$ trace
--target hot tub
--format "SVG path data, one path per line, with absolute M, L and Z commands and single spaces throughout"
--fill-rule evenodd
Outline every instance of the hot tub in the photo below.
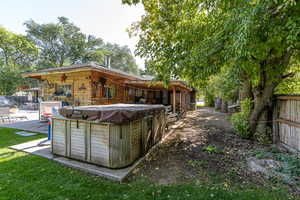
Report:
M 152 146 L 161 140 L 165 133 L 166 118 L 164 106 L 160 105 L 147 105 L 125 104 L 114 104 L 112 105 L 91 106 L 71 107 L 64 107 L 59 110 L 60 116 L 56 116 L 52 118 L 52 153 L 58 155 L 94 164 L 111 168 L 120 168 L 125 167 L 131 164 L 140 157 L 144 155 Z

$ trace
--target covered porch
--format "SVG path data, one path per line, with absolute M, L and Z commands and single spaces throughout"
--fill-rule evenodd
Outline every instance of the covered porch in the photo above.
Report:
M 160 82 L 154 82 L 147 80 L 129 80 L 125 82 L 125 87 L 128 87 L 132 92 L 133 90 L 135 98 L 133 103 L 157 104 L 161 104 L 166 106 L 170 106 L 171 111 L 174 113 L 179 113 L 184 114 L 187 110 L 192 110 L 195 100 L 195 92 L 192 88 L 188 86 L 182 81 L 170 81 L 167 86 Z

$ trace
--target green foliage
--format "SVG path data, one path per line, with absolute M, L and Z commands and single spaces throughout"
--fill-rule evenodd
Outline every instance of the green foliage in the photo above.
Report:
M 140 39 L 136 53 L 146 59 L 150 68 L 154 68 L 159 74 L 164 74 L 163 78 L 169 78 L 173 76 L 178 76 L 199 85 L 208 80 L 209 76 L 219 72 L 224 66 L 229 65 L 244 70 L 253 81 L 253 85 L 258 84 L 260 78 L 261 62 L 265 60 L 270 60 L 270 64 L 277 58 L 283 58 L 288 50 L 298 52 L 296 46 L 299 47 L 299 3 L 291 0 L 287 1 L 229 1 L 217 0 L 211 1 L 203 0 L 199 1 L 193 0 L 176 1 L 162 0 L 157 1 L 151 0 L 146 0 L 141 2 L 144 6 L 146 13 L 138 24 L 134 24 L 131 29 L 131 33 L 139 35 Z M 286 66 L 281 63 L 274 67 L 268 67 L 265 69 L 270 76 L 270 79 L 275 80 L 286 71 Z M 124 3 L 131 4 L 136 4 L 136 1 L 124 1 Z
M 80 29 L 72 23 L 65 17 L 58 17 L 58 23 L 39 24 L 32 20 L 30 20 L 24 23 L 27 29 L 26 31 L 29 38 L 41 49 L 41 53 L 39 55 L 39 67 L 44 68 L 56 67 L 60 67 L 64 65 L 73 64 L 84 61 L 96 61 L 103 60 L 103 53 L 95 53 L 99 51 L 103 51 L 103 46 L 104 44 L 102 40 L 93 36 L 83 34 Z
M 21 83 L 22 78 L 20 74 L 21 73 L 19 73 L 12 69 L 8 66 L 9 67 L 3 67 L 0 71 L 0 95 L 12 95 L 15 91 L 16 93 L 16 86 Z
M 279 171 L 289 175 L 294 176 L 300 178 L 300 161 L 298 157 L 296 155 L 283 153 L 277 153 L 276 155 L 275 153 L 275 158 L 280 161 L 283 162 L 283 166 L 282 167 Z
M 134 58 L 130 50 L 127 46 L 120 46 L 116 44 L 104 43 L 101 38 L 96 38 L 95 36 L 83 34 L 79 28 L 64 17 L 58 17 L 58 23 L 39 24 L 32 20 L 25 22 L 27 36 L 11 33 L 0 26 L 0 95 L 11 95 L 15 92 L 19 84 L 24 84 L 35 87 L 37 83 L 27 79 L 23 79 L 21 74 L 25 72 L 54 67 L 59 67 L 65 65 L 88 62 L 96 62 L 103 65 L 104 55 L 111 55 L 111 67 L 130 73 L 139 74 L 138 68 Z
M 236 113 L 232 115 L 230 119 L 235 131 L 237 131 L 242 138 L 250 139 L 251 137 L 249 121 L 249 117 L 251 113 L 252 107 L 253 102 L 249 99 L 247 98 L 242 101 L 241 102 L 241 112 Z
M 196 87 L 203 87 L 207 85 L 212 77 L 223 72 L 224 68 L 234 69 L 238 73 L 230 73 L 230 75 L 237 75 L 237 79 L 232 76 L 223 79 L 218 76 L 219 80 L 215 80 L 219 84 L 217 93 L 221 93 L 226 98 L 230 98 L 233 87 L 231 83 L 237 80 L 248 84 L 240 85 L 252 91 L 248 95 L 254 98 L 254 105 L 250 118 L 251 134 L 257 133 L 256 129 L 261 116 L 268 107 L 277 86 L 299 67 L 300 55 L 300 1 L 292 0 L 251 0 L 247 1 L 241 0 L 183 0 L 179 1 L 163 0 L 150 0 L 136 1 L 124 0 L 124 3 L 130 4 L 143 3 L 145 14 L 139 23 L 135 23 L 131 29 L 131 33 L 139 35 L 139 41 L 136 52 L 139 56 L 143 57 L 160 79 L 180 78 L 188 81 Z
M 205 160 L 188 160 L 188 165 L 192 166 L 193 167 L 204 167 L 208 165 L 208 162 Z
M 284 153 L 280 151 L 276 148 L 277 147 L 272 145 L 263 149 L 250 151 L 252 152 L 249 153 L 259 159 L 273 159 L 281 162 L 281 167 L 277 169 L 276 170 L 281 173 L 285 174 L 282 181 L 286 183 L 292 183 L 296 180 L 300 178 L 300 160 L 296 155 L 289 153 Z
M 92 35 L 87 35 L 81 32 L 80 28 L 71 22 L 65 17 L 59 17 L 57 23 L 39 24 L 32 20 L 25 22 L 26 30 L 28 36 L 41 50 L 38 59 L 38 67 L 44 69 L 42 68 L 60 67 L 66 65 L 88 62 L 96 62 L 103 65 L 105 55 L 110 55 L 112 68 L 118 69 L 129 73 L 138 74 L 138 68 L 134 58 L 130 50 L 127 46 L 121 46 L 117 44 L 104 43 L 103 40 Z
M 204 96 L 205 106 L 209 106 L 210 107 L 214 106 L 215 100 L 215 95 L 212 89 L 213 88 L 207 87 L 205 88 L 204 89 Z
M 213 145 L 209 145 L 205 147 L 204 146 L 203 150 L 208 152 L 211 153 L 219 153 L 224 152 L 222 150 Z
M 294 94 L 300 94 L 300 72 L 299 72 L 292 77 L 285 79 L 276 89 L 276 94 L 283 94 L 287 95 Z M 299 68 L 298 72 L 300 70 L 300 66 Z
M 274 153 L 280 153 L 279 149 L 275 146 L 277 145 L 273 145 L 269 146 L 266 150 L 269 152 Z
M 33 42 L 27 39 L 25 36 L 12 33 L 8 31 L 2 27 L 0 27 L 0 95 L 9 95 L 13 94 L 16 90 L 16 86 L 23 81 L 21 74 L 23 72 L 34 69 L 33 64 L 38 52 L 38 51 Z
M 265 122 L 260 122 L 262 123 L 258 124 L 256 131 L 254 134 L 254 139 L 263 144 L 272 144 L 272 127 L 268 126 L 265 125 Z
M 229 68 L 223 68 L 218 75 L 211 76 L 203 90 L 205 91 L 205 97 L 208 106 L 213 106 L 215 97 L 218 97 L 226 101 L 236 101 L 238 98 L 238 90 L 240 85 L 240 81 L 238 75 L 239 73 L 237 69 L 228 67 Z
M 139 74 L 140 72 L 133 56 L 128 46 L 121 46 L 117 44 L 113 44 L 107 43 L 104 48 L 108 51 L 110 52 L 111 62 L 111 67 L 126 72 L 134 74 Z

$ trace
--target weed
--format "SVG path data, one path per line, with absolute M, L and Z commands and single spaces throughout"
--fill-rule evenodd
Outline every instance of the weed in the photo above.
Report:
M 217 147 L 210 145 L 209 145 L 205 147 L 204 146 L 203 150 L 208 152 L 211 153 L 216 153 L 217 151 Z
M 208 165 L 208 162 L 205 160 L 190 160 L 188 161 L 188 165 L 189 165 L 193 167 L 203 167 Z
M 281 167 L 274 170 L 281 173 L 283 177 L 277 177 L 273 174 L 269 174 L 268 176 L 272 182 L 278 182 L 280 178 L 281 179 L 280 181 L 284 183 L 288 183 L 290 184 L 294 182 L 298 184 L 296 180 L 300 179 L 300 160 L 296 155 L 287 153 L 281 153 L 278 149 L 277 147 L 272 145 L 272 146 L 264 148 L 264 149 L 249 151 L 250 155 L 254 156 L 258 159 L 273 159 L 281 162 Z
M 280 153 L 279 149 L 274 145 L 271 145 L 269 148 L 268 146 L 266 150 L 269 152 L 276 153 Z
M 250 127 L 248 120 L 251 112 L 252 102 L 250 99 L 243 99 L 245 100 L 241 101 L 241 112 L 233 114 L 231 117 L 231 122 L 235 130 L 236 131 L 237 131 L 242 138 L 250 139 L 251 138 Z

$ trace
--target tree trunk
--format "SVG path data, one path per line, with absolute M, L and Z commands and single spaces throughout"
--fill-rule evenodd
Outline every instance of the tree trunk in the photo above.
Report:
M 221 108 L 221 112 L 226 113 L 228 113 L 228 102 L 224 100 L 222 102 Z
M 248 79 L 244 79 L 246 80 L 243 80 L 242 84 L 242 88 L 240 90 L 240 100 L 244 100 L 242 99 L 248 98 L 253 99 L 252 87 L 251 83 Z
M 272 128 L 267 126 L 272 125 L 272 118 L 271 116 L 274 90 L 283 79 L 290 76 L 290 74 L 283 75 L 282 72 L 288 72 L 289 64 L 290 59 L 292 55 L 292 51 L 286 51 L 282 56 L 260 61 L 260 65 L 258 77 L 259 78 L 257 86 L 254 88 L 252 87 L 246 72 L 243 72 L 244 81 L 243 86 L 245 94 L 242 96 L 247 97 L 253 97 L 254 102 L 254 106 L 251 112 L 249 121 L 250 127 L 250 133 L 254 139 L 263 138 L 264 141 L 267 137 L 271 140 Z M 272 50 L 269 51 L 270 55 L 272 55 Z M 274 78 L 274 73 L 276 75 Z M 248 91 L 251 90 L 251 92 Z
M 217 97 L 215 100 L 215 110 L 221 110 L 222 100 L 221 98 Z
M 257 89 L 256 90 L 254 96 L 254 107 L 251 114 L 250 119 L 250 129 L 252 134 L 254 134 L 256 132 L 257 126 L 262 114 L 270 108 L 271 108 L 272 104 L 272 99 L 274 90 L 277 85 L 278 84 L 273 84 L 261 90 Z

